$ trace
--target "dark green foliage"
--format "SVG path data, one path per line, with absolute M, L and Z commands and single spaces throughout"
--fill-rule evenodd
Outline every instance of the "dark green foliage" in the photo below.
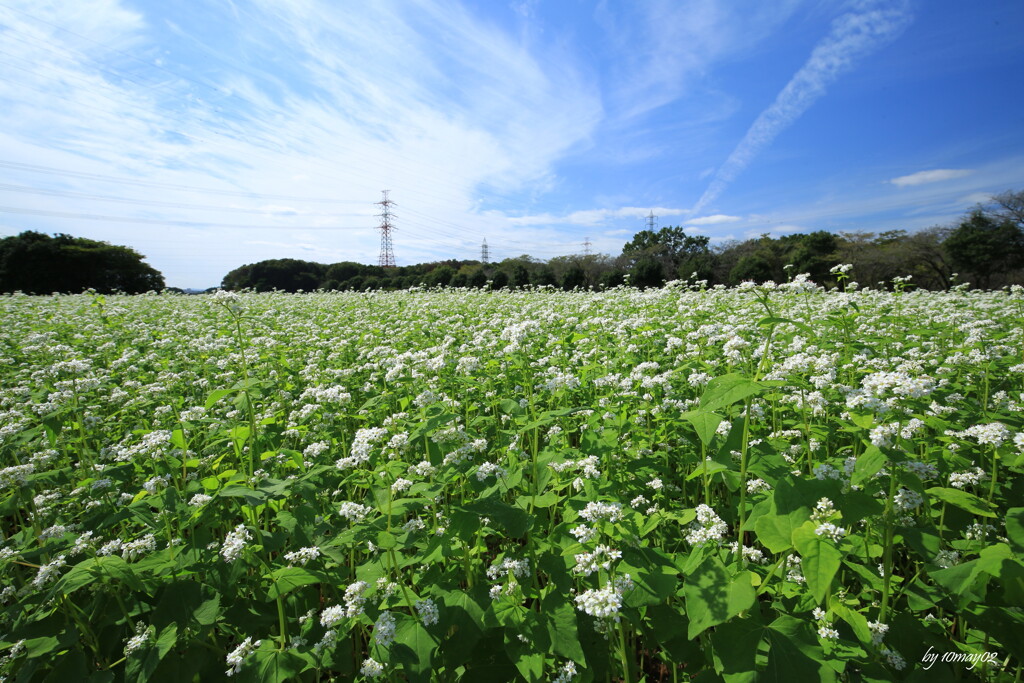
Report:
M 944 242 L 953 265 L 961 272 L 970 274 L 982 288 L 988 288 L 992 283 L 994 278 L 1024 267 L 1024 230 L 1009 217 L 989 214 L 978 208 L 963 219 Z
M 20 291 L 31 294 L 48 294 L 54 292 L 79 293 L 91 288 L 100 293 L 124 292 L 132 294 L 164 289 L 164 277 L 156 270 L 144 262 L 142 256 L 130 248 L 63 234 L 52 236 L 27 230 L 16 236 L 0 239 L 0 291 L 9 292 Z
M 321 264 L 288 258 L 268 260 L 243 266 L 230 272 L 224 277 L 222 284 L 223 289 L 237 289 L 250 288 L 259 291 L 277 290 L 290 292 L 315 290 L 320 287 L 325 275 L 326 268 Z
M 662 263 L 655 257 L 651 255 L 647 255 L 640 258 L 633 267 L 630 284 L 638 288 L 658 287 L 662 286 L 665 281 Z

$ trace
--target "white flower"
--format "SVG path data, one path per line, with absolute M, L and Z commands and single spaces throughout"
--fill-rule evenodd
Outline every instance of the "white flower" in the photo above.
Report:
M 239 524 L 233 531 L 228 533 L 222 546 L 220 553 L 225 562 L 230 563 L 234 562 L 241 554 L 244 549 L 247 542 L 253 537 L 243 524 Z
M 569 530 L 570 532 L 580 543 L 585 543 L 596 537 L 597 531 L 589 526 L 583 525 L 579 525 Z
M 320 617 L 320 624 L 326 628 L 331 628 L 341 621 L 345 616 L 345 608 L 339 605 L 333 605 L 324 609 Z
M 580 553 L 575 555 L 576 564 L 573 570 L 575 572 L 587 576 L 602 569 L 606 571 L 610 571 L 612 562 L 621 558 L 622 552 L 605 545 L 598 545 L 592 553 Z
M 696 508 L 697 520 L 690 525 L 686 538 L 687 542 L 693 545 L 700 545 L 709 541 L 720 541 L 726 534 L 729 528 L 711 507 L 705 504 L 701 504 Z
M 231 667 L 226 672 L 226 676 L 231 676 L 240 672 L 246 658 L 255 650 L 259 647 L 262 641 L 258 640 L 252 641 L 251 637 L 248 637 L 230 653 L 226 656 L 226 663 Z
M 821 536 L 825 536 L 837 543 L 847 533 L 845 529 L 830 522 L 825 522 L 818 526 L 815 531 L 816 535 Z
M 878 647 L 882 642 L 889 629 L 889 625 L 876 621 L 868 622 L 868 626 L 872 634 L 872 644 Z
M 388 647 L 394 640 L 396 623 L 394 617 L 390 611 L 386 610 L 381 612 L 374 626 L 373 632 L 376 643 L 382 647 Z
M 311 547 L 305 547 L 295 551 L 285 554 L 284 558 L 288 561 L 290 566 L 297 564 L 301 566 L 305 566 L 310 561 L 319 557 L 320 552 L 318 547 L 315 546 Z
M 375 678 L 384 674 L 384 666 L 371 658 L 367 658 L 362 664 L 360 670 L 361 675 L 371 678 Z
M 345 616 L 352 618 L 359 616 L 363 611 L 363 606 L 365 602 L 365 597 L 361 594 L 369 587 L 366 581 L 358 581 L 349 585 L 346 590 L 344 598 L 346 605 L 345 612 Z
M 432 599 L 419 600 L 415 604 L 415 608 L 421 619 L 424 626 L 429 626 L 438 623 L 439 619 L 439 612 L 437 607 Z
M 821 626 L 818 630 L 818 634 L 820 638 L 825 639 L 838 639 L 839 635 L 838 631 L 833 628 L 829 626 Z
M 359 522 L 363 521 L 372 510 L 371 507 L 348 501 L 342 503 L 339 509 L 339 514 L 343 517 L 351 521 Z
M 602 519 L 605 519 L 611 522 L 616 522 L 622 518 L 622 506 L 618 503 L 591 502 L 580 512 L 580 516 L 592 523 Z
M 622 605 L 622 596 L 609 581 L 604 588 L 589 590 L 575 598 L 577 609 L 591 616 L 603 619 L 610 618 L 617 622 L 620 618 L 619 611 Z

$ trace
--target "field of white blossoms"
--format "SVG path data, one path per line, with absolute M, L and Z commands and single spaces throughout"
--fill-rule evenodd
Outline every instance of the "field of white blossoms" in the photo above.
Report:
M 11 681 L 367 680 L 422 681 L 766 681 L 948 679 L 1021 680 L 1024 646 L 1024 292 L 825 291 L 799 278 L 788 285 L 705 291 L 677 284 L 661 290 L 590 292 L 451 290 L 359 293 L 2 297 L 0 340 L 0 675 Z

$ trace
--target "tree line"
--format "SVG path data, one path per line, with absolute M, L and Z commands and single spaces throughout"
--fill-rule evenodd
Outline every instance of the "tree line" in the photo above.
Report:
M 563 256 L 541 261 L 526 254 L 491 264 L 472 260 L 450 260 L 390 268 L 351 262 L 324 264 L 295 259 L 272 259 L 244 265 L 229 272 L 221 281 L 221 288 L 288 291 L 405 289 L 419 285 L 500 289 L 551 286 L 565 289 L 608 288 L 626 284 L 642 288 L 658 287 L 671 280 L 684 280 L 705 286 L 736 285 L 744 281 L 783 282 L 800 273 L 808 273 L 813 281 L 826 285 L 836 283 L 832 269 L 841 264 L 853 264 L 847 276 L 864 286 L 887 287 L 897 278 L 911 277 L 912 286 L 940 291 L 964 282 L 984 290 L 1024 283 L 1024 191 L 998 193 L 949 226 L 937 226 L 914 232 L 894 230 L 879 233 L 818 231 L 774 237 L 769 235 L 712 246 L 708 236 L 688 234 L 679 226 L 637 232 L 616 257 L 606 254 Z M 74 293 L 92 289 L 101 293 L 138 293 L 164 289 L 164 277 L 132 249 L 94 240 L 28 231 L 0 240 L 0 291 L 34 294 Z
M 617 257 L 603 254 L 563 256 L 543 261 L 524 255 L 492 263 L 452 260 L 391 268 L 347 262 L 328 265 L 293 259 L 275 259 L 242 266 L 227 274 L 220 285 L 226 289 L 282 290 L 287 291 L 401 289 L 417 286 L 516 288 L 547 285 L 569 290 L 576 288 L 608 288 L 628 283 L 639 288 L 658 287 L 670 280 L 684 280 L 709 286 L 771 281 L 784 282 L 799 273 L 808 273 L 814 282 L 827 285 L 837 282 L 832 269 L 841 264 L 853 264 L 847 276 L 863 286 L 889 287 L 895 278 L 909 278 L 912 286 L 939 291 L 964 282 L 985 289 L 1024 283 L 1024 191 L 1002 193 L 966 214 L 952 226 L 937 226 L 914 232 L 894 230 L 879 233 L 818 231 L 774 237 L 769 235 L 712 246 L 708 236 L 688 234 L 679 226 L 637 232 Z

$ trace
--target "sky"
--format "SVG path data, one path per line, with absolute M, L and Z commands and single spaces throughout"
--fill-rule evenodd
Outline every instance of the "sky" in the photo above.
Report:
M 1024 189 L 1024 4 L 1018 0 L 517 0 L 287 0 L 0 0 L 0 237 L 31 230 L 74 235 L 132 247 L 165 276 L 168 287 L 215 287 L 232 268 L 270 258 L 378 263 L 383 190 L 389 191 L 394 256 L 399 265 L 451 259 L 479 259 L 485 239 L 491 261 L 527 254 L 539 259 L 588 253 L 618 254 L 633 234 L 648 227 L 679 226 L 714 243 L 821 230 L 878 232 L 949 224 L 994 193 Z

